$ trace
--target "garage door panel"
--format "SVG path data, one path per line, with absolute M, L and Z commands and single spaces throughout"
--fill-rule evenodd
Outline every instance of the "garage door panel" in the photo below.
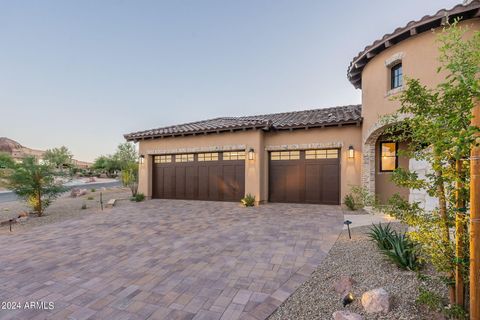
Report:
M 174 175 L 175 183 L 175 198 L 178 199 L 184 199 L 185 197 L 185 167 L 176 167 L 175 170 L 175 177 Z
M 208 178 L 208 184 L 209 188 L 208 193 L 208 200 L 220 200 L 220 188 L 222 188 L 221 183 L 222 185 L 221 172 L 221 167 L 219 166 L 211 166 L 209 167 Z
M 286 191 L 285 193 L 287 202 L 302 202 L 303 195 L 303 191 L 301 186 L 302 182 L 302 176 L 301 169 L 299 165 L 285 165 L 286 175 L 285 179 Z
M 197 188 L 196 188 L 198 184 L 198 177 L 197 173 L 198 171 L 198 167 L 194 166 L 187 166 L 185 169 L 185 199 L 195 199 L 195 196 Z
M 286 177 L 285 170 L 280 166 L 271 166 L 270 171 L 270 201 L 275 202 L 279 202 L 286 197 Z
M 245 193 L 245 168 L 244 164 L 237 164 L 235 167 L 235 179 L 236 183 L 235 190 L 235 199 L 240 199 L 244 197 Z
M 223 182 L 221 185 L 221 191 L 223 196 L 223 200 L 231 201 L 236 198 L 235 197 L 235 192 L 238 187 L 236 184 L 235 173 L 235 166 L 233 165 L 224 165 L 223 168 Z
M 322 199 L 324 203 L 329 204 L 339 204 L 339 193 L 338 191 L 340 187 L 339 184 L 339 175 L 337 174 L 339 170 L 339 165 L 334 163 L 335 164 L 326 164 L 323 166 L 322 185 Z
M 153 172 L 153 176 L 152 181 L 158 181 L 154 185 L 152 189 L 152 196 L 155 198 L 159 198 L 163 197 L 164 191 L 163 184 L 164 172 L 164 168 L 156 166 L 155 165 Z
M 273 152 L 270 154 L 269 169 L 269 201 L 274 202 L 305 203 L 334 204 L 339 204 L 340 182 L 338 151 L 335 149 L 324 150 L 309 150 L 308 154 L 304 151 L 289 151 Z
M 209 172 L 209 168 L 206 166 L 202 165 L 198 167 L 198 199 L 201 200 L 208 200 L 209 190 L 208 185 L 209 187 L 209 182 L 208 178 Z
M 314 203 L 318 202 L 321 197 L 322 183 L 321 179 L 318 178 L 322 176 L 322 166 L 318 164 L 309 164 L 307 163 L 305 167 L 305 178 L 306 176 L 305 185 L 305 202 L 310 203 Z
M 175 168 L 173 167 L 165 167 L 163 173 L 163 197 L 168 199 L 172 199 L 175 198 Z

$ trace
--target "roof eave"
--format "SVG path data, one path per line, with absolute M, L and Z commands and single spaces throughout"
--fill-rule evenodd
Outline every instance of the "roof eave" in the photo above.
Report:
M 417 21 L 411 21 L 406 26 L 398 28 L 392 33 L 386 35 L 381 39 L 368 46 L 353 59 L 348 68 L 347 77 L 354 87 L 358 89 L 361 88 L 361 75 L 366 64 L 377 55 L 388 48 L 400 42 L 420 34 L 440 27 L 447 24 L 447 22 L 451 22 L 456 18 L 460 18 L 460 20 L 464 20 L 480 18 L 480 2 L 476 1 L 466 6 L 458 5 L 449 10 L 441 10 L 432 16 L 426 16 Z

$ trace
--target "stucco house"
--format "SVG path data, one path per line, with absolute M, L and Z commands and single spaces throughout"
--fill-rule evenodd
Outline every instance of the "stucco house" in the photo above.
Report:
M 404 143 L 397 144 L 385 139 L 383 133 L 385 129 L 380 118 L 397 110 L 400 102 L 390 99 L 404 89 L 404 76 L 420 79 L 424 84 L 433 87 L 442 80 L 443 74 L 437 74 L 438 55 L 435 31 L 439 31 L 449 21 L 461 19 L 460 25 L 469 27 L 470 33 L 480 29 L 480 0 L 476 0 L 408 23 L 367 46 L 353 59 L 348 68 L 348 78 L 354 87 L 362 90 L 362 105 L 343 106 L 331 108 L 238 117 L 224 117 L 125 134 L 127 141 L 138 142 L 140 155 L 139 190 L 149 198 L 186 199 L 237 201 L 246 194 L 253 194 L 259 203 L 268 202 L 278 202 L 340 204 L 352 185 L 362 185 L 383 200 L 398 192 L 409 199 L 426 202 L 425 195 L 396 187 L 390 180 L 391 172 L 399 166 L 419 171 L 425 170 L 424 165 L 398 156 L 398 150 L 406 147 Z

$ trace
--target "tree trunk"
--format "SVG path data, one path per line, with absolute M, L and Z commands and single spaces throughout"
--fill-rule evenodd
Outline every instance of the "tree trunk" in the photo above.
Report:
M 455 223 L 456 227 L 456 243 L 455 250 L 457 261 L 455 272 L 455 296 L 456 304 L 464 308 L 465 306 L 464 300 L 465 294 L 465 287 L 463 275 L 463 264 L 465 245 L 464 247 L 465 231 L 465 201 L 463 191 L 464 186 L 462 182 L 464 178 L 462 160 L 457 160 L 455 166 L 458 179 L 455 186 L 456 192 L 456 219 Z
M 470 320 L 480 320 L 480 147 L 474 146 L 471 151 L 470 184 Z M 473 126 L 480 127 L 480 100 L 476 100 L 475 105 L 472 111 L 473 117 L 471 124 Z
M 442 222 L 442 238 L 445 248 L 448 248 L 450 245 L 450 237 L 448 224 L 447 203 L 444 184 L 443 179 L 443 174 L 441 170 L 436 170 L 437 184 L 437 189 L 439 205 L 439 215 Z M 455 304 L 455 285 L 449 285 L 449 300 L 452 305 Z M 451 280 L 455 280 L 455 275 L 452 271 L 448 276 Z

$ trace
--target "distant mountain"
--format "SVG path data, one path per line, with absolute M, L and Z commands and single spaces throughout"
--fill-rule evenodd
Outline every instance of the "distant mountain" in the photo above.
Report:
M 26 147 L 15 141 L 6 137 L 0 137 L 0 151 L 9 154 L 14 160 L 19 161 L 28 156 L 33 156 L 39 160 L 43 158 L 45 151 L 33 149 Z M 81 168 L 86 168 L 90 167 L 93 163 L 72 159 L 75 165 Z

